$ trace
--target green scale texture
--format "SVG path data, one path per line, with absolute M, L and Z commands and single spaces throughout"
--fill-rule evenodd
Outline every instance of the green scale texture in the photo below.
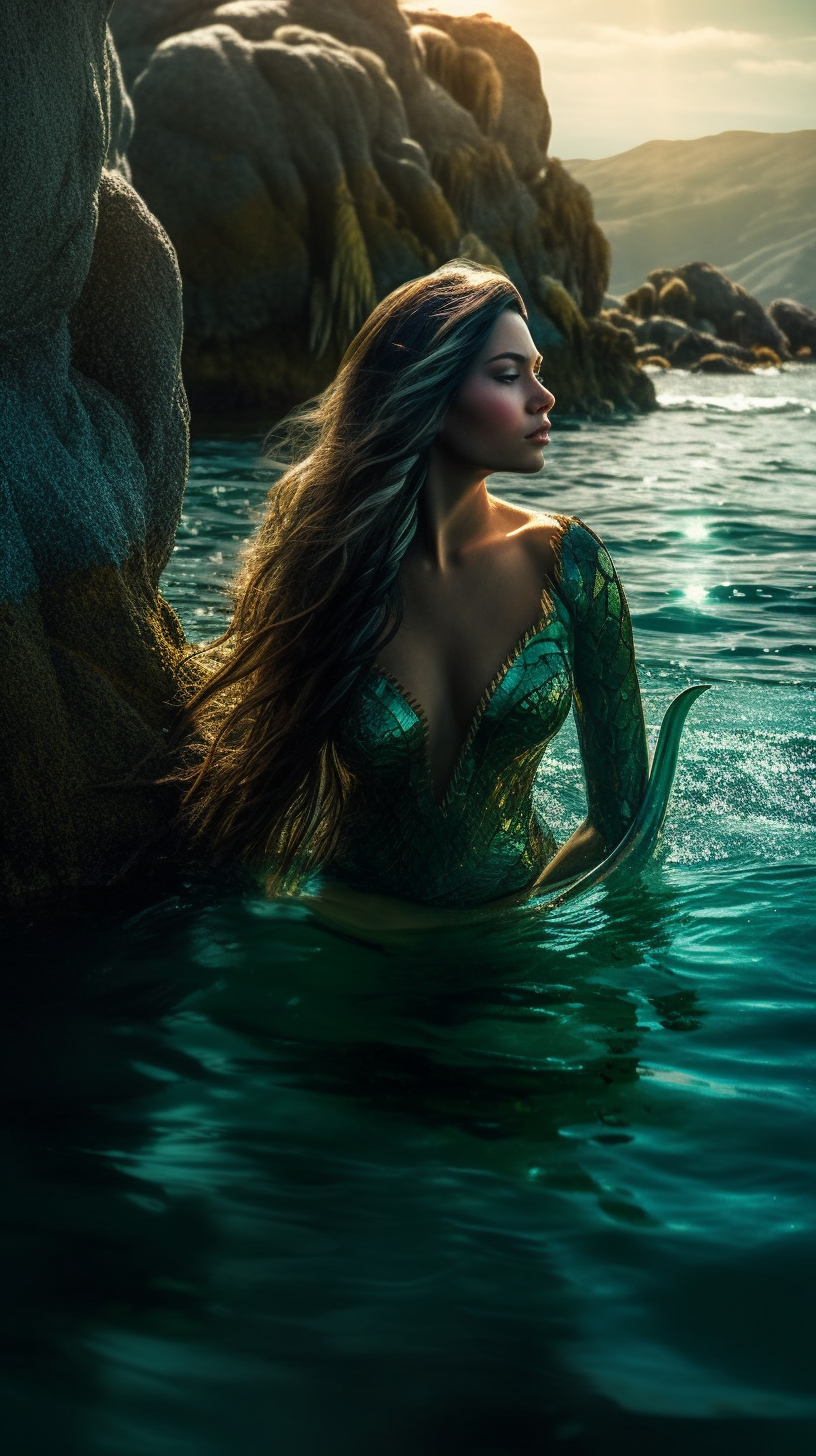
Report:
M 534 811 L 532 791 L 541 757 L 574 705 L 587 789 L 588 818 L 603 836 L 607 854 L 620 841 L 643 799 L 648 771 L 646 736 L 627 603 L 611 559 L 598 538 L 577 518 L 563 517 L 556 577 L 542 596 L 542 616 L 527 632 L 483 693 L 442 801 L 435 799 L 427 756 L 428 730 L 423 708 L 397 682 L 374 666 L 343 723 L 340 746 L 358 782 L 332 871 L 353 886 L 404 899 L 442 906 L 472 906 L 521 891 L 540 873 L 557 849 L 552 833 Z

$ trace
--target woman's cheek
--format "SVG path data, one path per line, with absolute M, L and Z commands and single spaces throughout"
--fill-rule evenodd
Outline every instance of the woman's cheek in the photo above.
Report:
M 500 392 L 494 389 L 477 391 L 469 404 L 473 423 L 485 431 L 494 431 L 501 432 L 518 427 L 519 406 L 513 396 L 513 391 L 509 389 Z

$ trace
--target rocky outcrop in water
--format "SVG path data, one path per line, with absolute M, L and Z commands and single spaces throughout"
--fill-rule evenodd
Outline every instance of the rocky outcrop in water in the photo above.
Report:
M 652 384 L 638 369 L 630 337 L 597 317 L 608 277 L 609 253 L 587 193 L 548 153 L 550 120 L 535 54 L 519 35 L 482 14 L 467 18 L 400 8 L 396 0 L 239 0 L 215 6 L 194 0 L 117 0 L 112 22 L 137 118 L 129 154 L 135 184 L 167 229 L 177 249 L 185 285 L 185 380 L 196 402 L 222 410 L 251 409 L 274 416 L 328 383 L 347 344 L 376 301 L 395 286 L 460 253 L 502 266 L 523 293 L 560 407 L 597 413 L 653 403 Z
M 759 301 L 711 264 L 696 262 L 677 267 L 652 270 L 645 282 L 620 299 L 607 298 L 600 317 L 632 335 L 638 359 L 665 367 L 702 368 L 704 372 L 740 372 L 747 368 L 777 365 L 793 356 L 810 357 L 803 345 L 810 311 L 787 300 L 779 300 L 765 311 Z
M 816 357 L 816 312 L 802 304 L 786 298 L 772 300 L 768 308 L 768 314 L 772 321 L 787 337 L 792 351 L 799 356 Z
M 187 470 L 187 414 L 179 367 L 181 308 L 178 269 L 167 236 L 123 175 L 132 115 L 106 33 L 106 0 L 65 0 L 45 7 L 12 0 L 5 10 L 0 70 L 4 117 L 0 138 L 3 220 L 0 248 L 0 508 L 0 651 L 3 667 L 0 695 L 0 903 L 6 906 L 106 882 L 166 818 L 166 808 L 147 782 L 160 763 L 163 736 L 177 693 L 182 630 L 158 592 L 158 579 L 172 548 Z

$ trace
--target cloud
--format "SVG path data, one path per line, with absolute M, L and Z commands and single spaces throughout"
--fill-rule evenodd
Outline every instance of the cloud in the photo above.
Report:
M 767 42 L 767 37 L 755 32 L 731 30 L 708 26 L 679 31 L 644 30 L 640 31 L 610 26 L 597 26 L 595 31 L 613 43 L 619 43 L 634 48 L 667 51 L 724 50 L 748 50 L 762 48 Z
M 768 46 L 769 38 L 756 32 L 731 30 L 707 26 L 678 31 L 640 30 L 614 26 L 586 26 L 588 34 L 581 38 L 541 38 L 540 43 L 544 54 L 578 59 L 605 58 L 635 52 L 648 52 L 670 54 L 719 51 L 726 52 L 759 50 Z
M 738 59 L 735 64 L 737 69 L 745 73 L 773 77 L 786 77 L 806 79 L 816 78 L 816 61 L 806 61 L 789 58 L 780 58 L 771 60 Z

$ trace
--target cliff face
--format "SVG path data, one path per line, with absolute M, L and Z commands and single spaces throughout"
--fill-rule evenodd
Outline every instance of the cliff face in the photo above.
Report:
M 106 0 L 68 0 L 42 7 L 11 0 L 5 11 L 0 80 L 5 112 L 0 137 L 0 175 L 4 224 L 0 246 L 0 655 L 3 665 L 0 687 L 0 906 L 107 881 L 166 814 L 153 793 L 128 781 L 146 760 L 156 764 L 174 696 L 182 641 L 179 624 L 158 593 L 158 578 L 171 551 L 187 469 L 187 414 L 179 367 L 181 324 L 180 281 L 169 240 L 121 172 L 133 117 L 106 32 Z
M 609 254 L 587 191 L 546 155 L 551 125 L 534 53 L 515 32 L 483 15 L 465 19 L 403 9 L 393 0 L 238 0 L 214 7 L 195 0 L 117 0 L 112 23 L 137 117 L 129 155 L 135 185 L 167 229 L 178 252 L 185 290 L 185 380 L 196 401 L 224 410 L 254 408 L 274 416 L 328 383 L 348 342 L 379 297 L 458 253 L 500 265 L 520 288 L 561 409 L 596 413 L 653 402 L 651 383 L 637 370 L 630 336 L 596 318 L 608 279 Z

